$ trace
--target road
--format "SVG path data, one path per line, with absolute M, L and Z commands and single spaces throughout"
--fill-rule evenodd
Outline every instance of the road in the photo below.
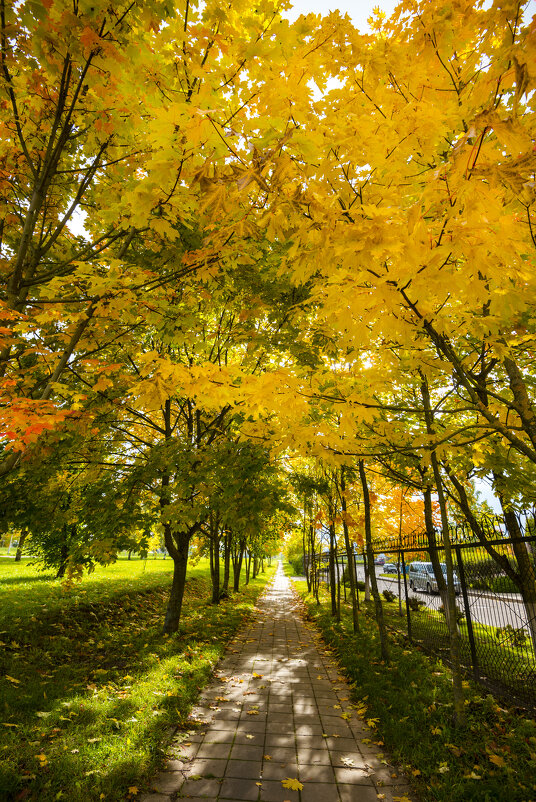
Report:
M 493 596 L 483 591 L 469 591 L 468 595 L 471 615 L 473 622 L 498 627 L 503 627 L 508 624 L 517 629 L 523 627 L 528 631 L 527 616 L 521 597 L 516 594 L 501 594 L 501 596 Z M 410 597 L 414 596 L 422 600 L 428 608 L 438 610 L 442 603 L 438 594 L 429 594 L 425 592 L 411 590 L 408 582 L 408 592 Z M 375 566 L 379 590 L 389 589 L 398 596 L 398 580 L 395 574 L 392 579 L 381 576 L 382 566 Z M 364 581 L 364 567 L 357 563 L 358 580 Z M 465 610 L 463 598 L 460 594 L 457 599 L 458 608 Z M 405 592 L 403 579 L 401 576 L 401 588 L 402 598 L 405 599 Z

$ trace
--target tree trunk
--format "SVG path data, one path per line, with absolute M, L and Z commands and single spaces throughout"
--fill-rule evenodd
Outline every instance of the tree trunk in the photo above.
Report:
M 364 598 L 365 602 L 370 602 L 371 596 L 370 570 L 370 568 L 367 553 L 365 548 L 365 554 L 363 555 L 364 559 L 363 565 L 364 569 L 364 577 L 365 585 Z M 374 566 L 372 563 L 372 567 L 374 571 Z
M 527 622 L 534 652 L 536 656 L 536 579 L 533 562 L 527 548 L 527 544 L 521 540 L 522 533 L 514 511 L 508 505 L 501 488 L 501 480 L 502 476 L 498 473 L 494 472 L 495 485 L 501 506 L 503 511 L 503 515 L 509 536 L 512 540 L 512 547 L 517 563 L 518 568 L 515 580 L 522 597 L 527 617 Z
M 334 523 L 330 520 L 329 527 L 329 535 L 330 539 L 329 544 L 329 558 L 328 556 L 330 594 L 331 602 L 331 614 L 333 617 L 337 617 L 338 610 L 337 609 L 337 592 L 336 585 L 335 562 L 335 528 Z
M 245 550 L 245 539 L 241 539 L 239 543 L 238 552 L 237 556 L 236 561 L 237 562 L 233 561 L 233 588 L 234 592 L 239 592 L 239 585 L 240 577 L 242 566 L 243 558 Z
M 221 593 L 221 597 L 227 597 L 228 595 L 230 574 L 231 546 L 232 535 L 230 532 L 226 532 L 224 536 L 224 573 Z
M 461 667 L 461 648 L 460 637 L 456 617 L 456 601 L 454 583 L 454 563 L 452 553 L 446 504 L 441 475 L 435 447 L 431 452 L 431 462 L 440 510 L 443 534 L 443 541 L 447 578 L 447 590 L 444 603 L 445 618 L 448 627 L 453 685 L 454 712 L 456 724 L 460 727 L 465 721 L 465 708 Z M 427 380 L 421 373 L 421 389 L 427 434 L 433 437 L 435 433 L 433 417 Z M 441 565 L 438 565 L 436 579 L 439 589 L 439 582 L 442 577 Z M 430 553 L 431 559 L 435 554 L 435 560 L 439 563 L 437 549 L 432 549 Z M 437 569 L 432 558 L 434 573 Z
M 383 609 L 379 593 L 375 572 L 372 545 L 371 513 L 369 492 L 366 474 L 363 460 L 359 460 L 359 471 L 363 493 L 365 520 L 365 534 L 367 561 L 369 565 L 369 572 L 371 585 L 375 608 L 376 617 L 380 638 L 380 643 L 381 657 L 385 662 L 389 662 L 390 658 L 387 636 L 383 614 Z
M 250 580 L 251 557 L 251 553 L 248 551 L 246 551 L 246 575 L 245 584 L 248 585 Z
M 188 558 L 188 550 L 191 536 L 191 532 L 179 532 L 172 533 L 170 524 L 166 523 L 164 527 L 166 545 L 174 564 L 172 585 L 165 616 L 163 632 L 167 634 L 171 634 L 177 632 L 179 628 L 183 599 L 186 582 L 186 577 Z
M 212 592 L 211 602 L 218 605 L 220 598 L 220 549 L 219 522 L 211 513 L 209 522 L 210 532 L 210 564 L 211 570 Z
M 28 534 L 28 529 L 23 529 L 20 535 L 15 557 L 15 562 L 21 561 L 23 549 L 24 544 Z
M 352 608 L 353 631 L 358 633 L 359 627 L 357 592 L 357 580 L 355 566 L 355 560 L 352 546 L 350 540 L 346 513 L 347 513 L 346 497 L 345 493 L 346 489 L 345 474 L 344 465 L 341 468 L 341 480 L 340 484 L 341 490 L 341 500 L 342 522 L 347 560 L 347 569 L 350 587 L 350 593 Z

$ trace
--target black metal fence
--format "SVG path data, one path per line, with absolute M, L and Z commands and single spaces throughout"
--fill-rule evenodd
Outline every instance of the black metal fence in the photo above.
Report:
M 536 534 L 526 527 L 524 534 L 516 538 L 507 537 L 499 521 L 486 522 L 485 546 L 466 526 L 454 527 L 450 534 L 453 555 L 457 626 L 461 644 L 463 666 L 474 678 L 493 692 L 521 704 L 536 707 Z M 402 629 L 412 642 L 437 655 L 447 664 L 450 656 L 449 639 L 443 600 L 433 568 L 433 561 L 445 572 L 444 544 L 441 533 L 436 533 L 435 544 L 432 548 L 426 534 L 400 541 L 394 549 L 393 542 L 376 543 L 374 549 L 375 569 L 380 594 L 390 591 L 396 598 L 387 605 L 389 625 Z M 347 599 L 349 590 L 346 552 L 335 552 L 335 575 L 341 599 Z M 329 584 L 328 553 L 315 557 L 314 568 L 318 581 Z M 363 553 L 354 552 L 358 584 L 366 581 L 366 559 Z M 387 557 L 385 566 L 378 564 L 380 555 Z

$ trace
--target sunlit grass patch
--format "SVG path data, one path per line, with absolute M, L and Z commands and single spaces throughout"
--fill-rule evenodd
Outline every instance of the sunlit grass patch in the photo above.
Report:
M 14 583 L 15 591 L 0 594 L 0 696 L 0 800 L 124 800 L 129 786 L 142 787 L 161 759 L 165 747 L 176 727 L 187 726 L 188 710 L 211 673 L 229 637 L 253 609 L 254 603 L 269 576 L 268 572 L 220 606 L 208 605 L 209 581 L 206 562 L 189 571 L 181 633 L 170 638 L 162 635 L 163 617 L 171 578 L 171 560 L 148 561 L 144 570 L 141 562 L 121 562 L 90 577 L 80 586 L 66 593 L 55 580 L 33 580 L 36 570 L 24 565 L 17 573 L 22 582 Z M 18 604 L 11 605 L 14 595 Z

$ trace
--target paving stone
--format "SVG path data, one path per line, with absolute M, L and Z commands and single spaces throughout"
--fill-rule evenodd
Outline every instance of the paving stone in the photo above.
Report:
M 260 800 L 263 802 L 284 802 L 288 800 L 291 802 L 298 802 L 299 798 L 299 793 L 290 789 L 283 788 L 281 781 L 271 780 L 267 780 L 262 782 L 260 790 Z
M 230 759 L 227 764 L 225 771 L 225 777 L 238 778 L 259 780 L 261 773 L 262 764 L 260 760 L 246 760 Z
M 268 732 L 266 735 L 266 743 L 267 747 L 286 747 L 293 746 L 295 738 L 294 733 L 292 729 L 282 734 L 279 727 L 279 733 L 274 733 Z
M 231 753 L 231 758 L 237 760 L 252 760 L 259 761 L 262 759 L 263 751 L 263 747 L 243 744 L 238 744 L 234 743 Z
M 262 779 L 265 780 L 281 780 L 288 776 L 293 777 L 298 777 L 298 765 L 295 760 L 286 762 L 273 761 L 263 764 Z
M 300 765 L 299 772 L 299 778 L 302 783 L 318 782 L 325 783 L 335 783 L 335 774 L 331 765 L 325 764 L 321 764 L 319 765 Z
M 338 786 L 339 798 L 340 802 L 378 802 L 378 793 L 374 786 L 360 785 L 357 791 L 355 784 L 341 784 Z M 381 802 L 393 802 L 392 796 L 389 800 L 386 794 L 385 800 Z M 305 801 L 303 795 L 301 799 Z
M 327 749 L 316 749 L 298 748 L 298 763 L 301 765 L 330 765 L 332 762 L 330 754 Z
M 323 783 L 314 782 L 310 783 L 306 783 L 300 793 L 300 802 L 339 802 L 340 799 L 338 790 L 336 785 L 331 783 Z M 355 802 L 361 802 L 361 800 L 355 796 L 354 797 Z
M 227 759 L 220 759 L 212 757 L 198 757 L 190 763 L 186 776 L 190 778 L 195 775 L 199 775 L 203 777 L 211 777 L 220 778 L 224 775 L 227 763 Z
M 375 775 L 373 771 L 357 768 L 335 767 L 334 771 L 337 783 L 359 785 L 372 785 L 375 779 Z
M 172 794 L 178 791 L 184 783 L 185 778 L 183 772 L 167 771 L 161 771 L 154 779 L 151 783 L 151 787 L 157 792 L 161 794 Z
M 223 744 L 219 743 L 213 743 L 205 742 L 200 748 L 197 755 L 199 757 L 226 759 L 228 758 L 231 750 L 231 744 L 227 743 Z
M 178 798 L 189 797 L 207 797 L 213 800 L 218 798 L 221 783 L 214 779 L 201 779 L 199 780 L 186 780 L 183 784 L 178 795 Z
M 267 754 L 270 756 L 271 760 L 280 763 L 286 763 L 296 761 L 296 750 L 294 744 L 290 746 L 286 747 L 271 747 L 273 748 L 266 747 L 265 755 Z
M 150 794 L 145 794 L 140 797 L 140 802 L 169 802 L 171 796 L 167 795 L 158 793 L 148 793 Z
M 230 778 L 226 778 L 222 784 L 220 792 L 220 798 L 225 799 L 232 798 L 242 800 L 254 800 L 258 799 L 260 787 L 255 780 L 250 779 Z

